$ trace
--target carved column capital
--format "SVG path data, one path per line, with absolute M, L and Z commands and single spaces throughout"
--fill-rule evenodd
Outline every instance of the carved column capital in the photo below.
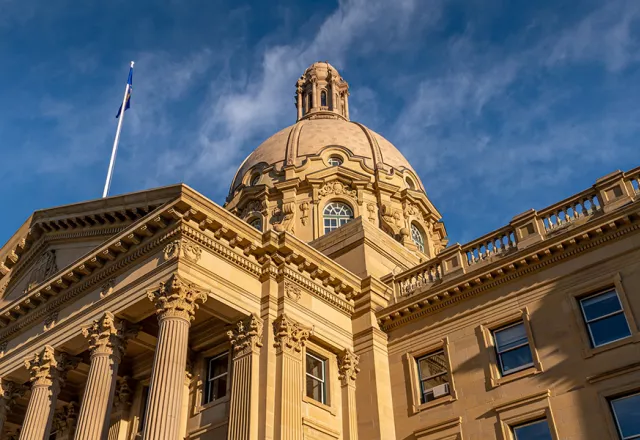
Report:
M 15 401 L 15 400 L 23 396 L 28 388 L 28 386 L 24 384 L 20 384 L 10 381 L 2 380 L 0 383 L 0 398 L 9 412 Z
M 292 354 L 301 352 L 303 346 L 312 333 L 312 329 L 297 322 L 289 318 L 286 314 L 282 314 L 273 322 L 275 341 L 274 346 L 278 351 L 278 353 L 285 352 Z
M 113 355 L 119 362 L 125 351 L 127 340 L 137 335 L 139 327 L 132 325 L 125 321 L 117 319 L 111 312 L 106 312 L 98 319 L 93 321 L 92 324 L 82 329 L 83 336 L 88 339 L 91 356 L 102 355 Z
M 131 401 L 133 392 L 130 386 L 131 380 L 130 376 L 124 376 L 117 379 L 117 384 L 116 384 L 114 400 L 113 405 L 115 410 L 121 412 L 126 413 L 130 407 L 132 402 Z
M 79 358 L 74 357 L 62 352 L 56 352 L 54 348 L 46 344 L 41 351 L 34 354 L 33 357 L 25 360 L 25 367 L 29 370 L 33 386 L 52 386 L 57 381 L 60 383 L 65 381 L 66 373 L 70 370 L 75 368 L 79 362 Z
M 78 417 L 78 411 L 79 405 L 75 402 L 70 402 L 54 413 L 52 424 L 52 431 L 57 431 L 60 436 L 67 436 L 75 430 Z
M 262 347 L 263 323 L 262 319 L 255 314 L 251 314 L 248 318 L 238 321 L 236 325 L 236 329 L 228 331 L 227 334 L 234 349 L 234 356 L 239 357 L 245 354 L 256 351 L 260 347 Z
M 345 349 L 338 357 L 338 364 L 339 378 L 343 386 L 351 385 L 355 385 L 356 377 L 360 370 L 358 366 L 359 362 L 359 356 L 349 349 Z
M 196 286 L 183 280 L 176 273 L 167 281 L 161 283 L 158 290 L 148 292 L 148 298 L 155 303 L 157 316 L 159 320 L 167 318 L 180 318 L 190 322 L 194 319 L 196 311 L 199 307 L 198 301 L 203 303 L 207 300 L 208 292 L 203 290 Z

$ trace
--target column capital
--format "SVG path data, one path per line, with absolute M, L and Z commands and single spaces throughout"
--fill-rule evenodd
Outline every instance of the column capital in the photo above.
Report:
M 130 386 L 131 378 L 128 376 L 118 377 L 115 392 L 113 405 L 115 410 L 121 412 L 126 413 L 131 405 L 131 399 L 133 392 Z
M 262 319 L 255 314 L 252 313 L 248 318 L 238 321 L 236 325 L 236 329 L 228 331 L 227 334 L 234 349 L 234 357 L 239 357 L 245 354 L 256 352 L 258 348 L 262 347 L 263 325 Z
M 41 351 L 35 353 L 32 357 L 25 360 L 25 367 L 29 370 L 31 378 L 30 379 L 34 386 L 52 386 L 57 381 L 64 382 L 68 371 L 75 368 L 79 362 L 79 358 L 71 356 L 66 353 L 58 352 L 51 346 L 45 345 Z
M 277 317 L 273 324 L 275 340 L 274 347 L 277 349 L 278 353 L 285 352 L 292 354 L 299 353 L 312 333 L 312 328 L 303 325 L 291 319 L 284 313 Z
M 118 319 L 110 312 L 105 312 L 100 318 L 93 321 L 91 325 L 82 328 L 82 333 L 84 337 L 88 339 L 91 356 L 100 355 L 112 355 L 116 357 L 119 362 L 126 348 L 127 340 L 136 336 L 139 330 L 139 326 L 132 325 L 125 321 Z
M 75 429 L 78 417 L 78 411 L 79 405 L 75 402 L 70 402 L 54 413 L 52 424 L 52 430 L 56 431 L 60 434 L 64 435 L 68 435 L 74 431 Z
M 178 274 L 173 274 L 168 281 L 160 283 L 160 287 L 156 290 L 148 292 L 148 298 L 155 303 L 157 316 L 159 320 L 167 318 L 178 318 L 186 320 L 189 322 L 194 321 L 195 313 L 199 306 L 198 302 L 206 302 L 209 293 L 193 284 L 184 281 Z
M 0 398 L 7 409 L 9 412 L 15 401 L 15 400 L 23 396 L 26 391 L 29 387 L 24 384 L 20 384 L 10 381 L 4 380 L 0 380 Z
M 340 353 L 338 357 L 338 366 L 339 378 L 343 386 L 351 385 L 355 385 L 355 381 L 360 369 L 358 366 L 360 357 L 349 349 L 346 349 Z

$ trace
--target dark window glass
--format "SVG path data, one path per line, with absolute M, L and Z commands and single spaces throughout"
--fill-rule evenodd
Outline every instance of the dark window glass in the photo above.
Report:
M 148 401 L 149 393 L 149 386 L 144 386 L 142 390 L 142 398 L 140 407 L 141 411 L 139 417 L 138 433 L 142 433 L 144 426 L 146 415 L 146 409 Z
M 326 403 L 326 360 L 321 358 L 318 356 L 311 353 L 307 353 L 306 358 L 306 396 L 324 404 Z
M 250 225 L 259 231 L 262 231 L 262 219 L 260 218 L 254 218 L 250 223 Z
M 640 439 L 640 393 L 618 398 L 610 401 L 619 434 L 622 440 Z
M 519 426 L 513 427 L 513 433 L 516 440 L 552 440 L 552 438 L 548 423 L 546 419 L 542 419 L 537 421 Z
M 425 403 L 450 394 L 448 374 L 447 364 L 444 351 L 443 350 L 430 354 L 417 359 L 418 372 L 420 383 L 421 403 Z
M 228 378 L 229 356 L 228 352 L 224 353 L 208 359 L 208 365 L 204 401 L 205 404 L 216 400 L 226 396 Z
M 327 95 L 326 91 L 322 91 L 321 94 L 321 106 L 326 107 L 327 105 Z
M 533 361 L 526 330 L 523 323 L 513 324 L 493 332 L 496 351 L 498 356 L 499 365 L 502 375 L 510 374 L 529 367 L 533 365 Z
M 631 333 L 618 296 L 615 290 L 611 290 L 606 292 L 597 294 L 580 300 L 581 309 L 587 326 L 592 347 L 597 347 L 630 336 Z

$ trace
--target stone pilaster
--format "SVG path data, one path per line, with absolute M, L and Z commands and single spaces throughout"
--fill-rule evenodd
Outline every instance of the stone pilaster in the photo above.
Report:
M 235 330 L 226 332 L 233 347 L 233 362 L 229 420 L 228 431 L 228 440 L 250 440 L 258 438 L 259 400 L 258 396 L 259 374 L 259 351 L 262 346 L 263 328 L 263 321 L 257 315 L 253 314 L 246 319 L 238 322 Z
M 311 329 L 290 319 L 286 314 L 282 314 L 274 322 L 275 349 L 277 349 L 276 360 L 277 381 L 276 386 L 276 440 L 303 440 L 302 417 L 302 403 L 304 392 L 304 366 L 302 356 L 302 349 L 311 334 Z
M 128 428 L 129 413 L 132 401 L 133 392 L 130 386 L 132 380 L 127 376 L 118 378 L 115 393 L 113 407 L 112 420 L 108 432 L 107 440 L 124 440 L 127 434 Z
M 73 437 L 77 422 L 78 414 L 78 405 L 74 402 L 70 402 L 54 414 L 53 429 L 57 431 L 56 440 L 71 440 Z
M 56 352 L 53 347 L 47 345 L 30 359 L 25 360 L 25 366 L 30 371 L 32 384 L 30 397 L 19 440 L 41 440 L 49 436 L 53 418 L 57 397 L 66 377 L 66 373 L 77 366 L 79 360 L 64 353 Z
M 11 411 L 16 399 L 21 398 L 28 387 L 22 384 L 18 384 L 14 382 L 2 380 L 0 383 L 0 435 L 2 434 L 7 416 Z
M 349 349 L 345 349 L 338 357 L 338 362 L 339 378 L 341 382 L 342 406 L 343 434 L 343 440 L 358 440 L 358 427 L 356 407 L 356 379 L 357 375 L 360 370 L 358 366 L 359 362 L 359 356 Z
M 126 340 L 137 335 L 137 327 L 129 325 L 127 322 L 116 319 L 112 313 L 107 312 L 100 318 L 81 331 L 88 340 L 91 353 L 91 362 L 79 416 L 75 440 L 93 440 L 106 439 L 107 435 L 116 383 L 117 371 L 126 347 Z
M 159 289 L 148 293 L 149 299 L 155 302 L 159 326 L 157 346 L 152 371 L 143 435 L 143 440 L 179 439 L 179 429 L 187 356 L 189 329 L 199 303 L 206 301 L 208 293 L 174 275 L 166 282 L 162 283 Z

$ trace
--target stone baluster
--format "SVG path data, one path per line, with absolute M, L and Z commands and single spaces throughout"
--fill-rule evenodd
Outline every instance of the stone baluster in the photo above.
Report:
M 22 384 L 18 384 L 14 382 L 2 380 L 0 383 L 0 436 L 4 429 L 4 424 L 8 415 L 11 411 L 16 399 L 17 399 L 23 396 L 28 387 Z
M 356 405 L 356 377 L 360 370 L 358 366 L 359 362 L 359 356 L 349 349 L 345 349 L 338 357 L 338 362 L 339 378 L 341 382 L 342 398 L 343 440 L 358 440 L 358 427 Z
M 303 436 L 302 421 L 302 403 L 304 391 L 304 365 L 302 357 L 302 349 L 311 334 L 311 329 L 290 319 L 286 314 L 282 314 L 273 322 L 275 340 L 277 377 L 276 384 L 276 440 L 302 440 Z
M 235 330 L 228 331 L 227 334 L 233 347 L 233 370 L 231 389 L 229 421 L 228 426 L 228 440 L 250 440 L 258 438 L 259 397 L 259 351 L 262 346 L 263 328 L 263 321 L 257 315 L 253 314 L 246 319 L 238 322 Z
M 113 416 L 115 416 L 109 427 L 107 439 L 109 440 L 123 440 L 126 438 L 128 423 L 129 413 L 132 401 L 133 392 L 130 386 L 131 380 L 127 375 L 122 377 L 118 378 L 115 393 L 113 407 Z
M 70 402 L 54 414 L 53 428 L 56 432 L 55 440 L 72 440 L 76 426 L 78 415 L 78 405 L 74 402 Z
M 206 292 L 183 280 L 178 275 L 174 275 L 166 282 L 162 283 L 159 289 L 148 293 L 149 299 L 155 302 L 159 326 L 157 345 L 152 371 L 148 400 L 143 431 L 143 440 L 162 440 L 179 438 L 179 428 L 184 387 L 184 379 L 187 357 L 189 329 L 198 307 L 198 302 L 205 302 L 208 296 Z
M 62 352 L 56 352 L 53 347 L 47 345 L 30 359 L 25 360 L 25 366 L 30 371 L 32 384 L 30 397 L 19 440 L 40 440 L 48 438 L 52 423 L 57 397 L 66 377 L 67 372 L 77 366 L 79 359 Z
M 106 312 L 100 319 L 94 320 L 92 324 L 82 330 L 83 335 L 88 339 L 91 356 L 90 366 L 78 422 L 75 438 L 77 440 L 98 440 L 107 438 L 108 430 L 116 383 L 118 368 L 125 350 L 127 340 L 137 334 L 138 327 L 118 319 L 110 312 Z

